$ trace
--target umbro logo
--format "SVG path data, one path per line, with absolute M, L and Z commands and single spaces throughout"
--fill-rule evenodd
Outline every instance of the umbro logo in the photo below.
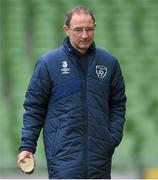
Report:
M 62 64 L 62 68 L 60 69 L 63 75 L 64 74 L 69 74 L 70 72 L 70 68 L 69 70 L 67 61 L 63 61 Z

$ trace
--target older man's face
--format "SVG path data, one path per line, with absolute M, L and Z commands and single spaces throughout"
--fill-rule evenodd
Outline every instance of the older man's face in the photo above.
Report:
M 83 54 L 86 53 L 86 52 L 92 43 L 93 41 L 94 36 L 95 24 L 93 21 L 92 17 L 88 14 L 82 13 L 74 13 L 70 22 L 70 26 L 68 27 L 64 27 L 65 32 L 66 32 L 70 39 L 70 41 L 73 47 L 79 51 L 79 52 Z

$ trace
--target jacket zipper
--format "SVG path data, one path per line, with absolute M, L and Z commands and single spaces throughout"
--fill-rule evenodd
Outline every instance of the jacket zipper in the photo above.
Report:
M 82 97 L 83 111 L 83 115 L 85 123 L 85 139 L 84 143 L 85 147 L 85 168 L 86 166 L 85 173 L 85 177 L 87 180 L 88 174 L 88 154 L 87 156 L 88 148 L 88 119 L 87 104 L 87 71 L 85 72 L 83 72 L 83 68 L 81 68 L 81 66 L 78 62 L 78 65 L 80 73 L 82 80 L 82 86 L 83 84 L 82 93 Z

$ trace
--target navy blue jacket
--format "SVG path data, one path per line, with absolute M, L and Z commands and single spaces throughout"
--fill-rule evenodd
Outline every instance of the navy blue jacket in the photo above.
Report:
M 20 147 L 20 151 L 25 150 L 29 150 L 35 154 L 37 142 L 41 129 L 43 129 L 44 142 L 48 168 L 49 178 L 77 179 L 82 178 L 88 179 L 93 178 L 97 179 L 104 178 L 110 178 L 111 166 L 111 158 L 115 148 L 121 141 L 123 134 L 123 127 L 125 119 L 125 105 L 126 101 L 124 81 L 122 75 L 119 64 L 116 58 L 109 53 L 102 49 L 96 48 L 94 42 L 86 54 L 82 55 L 71 46 L 67 37 L 63 44 L 63 46 L 51 52 L 44 54 L 37 63 L 32 77 L 27 90 L 24 105 L 25 111 L 23 119 L 22 137 Z

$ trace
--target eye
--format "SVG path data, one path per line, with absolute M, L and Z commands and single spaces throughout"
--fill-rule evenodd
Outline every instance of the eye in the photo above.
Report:
M 75 32 L 82 32 L 82 29 L 78 28 L 74 29 Z
M 94 28 L 87 28 L 86 31 L 89 32 L 93 32 L 94 30 Z

